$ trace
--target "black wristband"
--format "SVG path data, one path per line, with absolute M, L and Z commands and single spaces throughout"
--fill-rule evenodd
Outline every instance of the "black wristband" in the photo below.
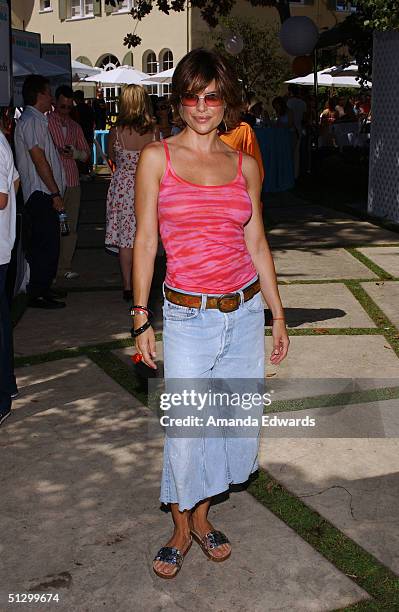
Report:
M 49 196 L 52 200 L 53 199 L 57 197 L 61 197 L 61 195 L 59 191 L 57 192 L 56 192 L 49 194 Z
M 151 325 L 150 321 L 147 320 L 143 325 L 136 330 L 135 331 L 132 327 L 131 332 L 131 334 L 133 338 L 137 337 L 138 336 L 148 329 Z

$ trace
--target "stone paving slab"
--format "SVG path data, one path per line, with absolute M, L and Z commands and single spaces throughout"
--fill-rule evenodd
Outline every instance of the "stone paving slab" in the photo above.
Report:
M 96 200 L 92 201 L 86 200 L 81 207 L 79 219 L 79 229 L 87 223 L 100 223 L 104 224 L 106 207 L 105 204 L 105 199 L 100 202 Z
M 104 248 L 105 242 L 105 231 L 106 229 L 103 223 L 90 223 L 80 224 L 77 245 L 78 249 L 83 248 L 91 247 Z
M 387 272 L 395 277 L 399 277 L 399 243 L 398 246 L 392 247 L 383 247 L 361 248 L 358 250 L 368 257 L 372 261 L 382 268 Z M 398 242 L 398 237 L 397 239 L 393 242 Z
M 63 311 L 51 311 L 28 308 L 26 312 L 14 331 L 14 349 L 17 356 L 29 355 L 99 343 L 108 342 L 130 336 L 131 319 L 128 310 L 128 305 L 123 301 L 121 291 L 102 291 L 97 292 L 70 292 L 65 300 L 67 305 Z M 46 331 L 38 334 L 38 330 Z
M 376 303 L 392 323 L 399 328 L 399 282 L 393 281 L 380 281 L 377 283 L 363 283 L 362 286 L 368 294 Z
M 294 249 L 287 250 L 277 249 L 273 249 L 273 255 L 276 269 L 279 280 L 289 281 L 298 280 L 319 280 L 342 279 L 357 278 L 361 279 L 376 278 L 376 275 L 365 266 L 343 249 L 322 249 L 306 245 L 306 243 L 303 245 L 306 250 Z
M 78 248 L 75 253 L 73 261 L 73 269 L 81 274 L 79 278 L 69 281 L 63 280 L 58 282 L 59 286 L 67 288 L 75 288 L 106 287 L 110 286 L 122 288 L 118 257 L 110 254 L 106 252 L 103 244 L 101 248 L 85 249 Z
M 366 390 L 399 386 L 399 361 L 392 350 L 388 353 L 385 340 L 378 336 L 356 336 L 354 344 L 351 336 L 291 337 L 289 357 L 279 367 L 274 366 L 268 361 L 271 350 L 271 337 L 265 337 L 266 355 L 266 388 L 272 395 L 273 401 L 289 400 L 341 393 L 351 394 Z M 135 368 L 139 376 L 148 377 L 148 371 L 145 366 L 135 367 L 130 358 L 135 352 L 134 346 L 114 350 L 113 353 L 130 368 Z M 163 377 L 163 348 L 161 340 L 156 345 L 158 371 L 153 376 Z M 380 367 L 384 362 L 384 368 Z
M 398 400 L 383 400 L 381 401 L 345 404 L 292 411 L 273 412 L 273 405 L 267 410 L 271 410 L 264 417 L 262 433 L 266 438 L 299 438 L 312 439 L 316 438 L 357 439 L 387 439 L 392 438 L 399 439 L 399 421 Z
M 297 216 L 292 219 L 288 219 L 271 230 L 268 235 L 272 248 L 297 248 L 313 246 L 362 246 L 369 243 L 382 244 L 389 244 L 397 242 L 398 238 L 397 233 L 378 227 L 365 221 L 359 221 L 334 219 L 328 220 L 323 213 L 319 218 L 315 217 L 309 220 L 305 216 L 305 220 Z M 279 222 L 281 217 L 279 211 L 278 216 Z
M 318 284 L 294 285 L 280 285 L 279 290 L 286 314 L 288 326 L 298 328 L 347 328 L 351 327 L 366 328 L 377 327 L 349 290 L 344 284 L 335 283 L 322 285 Z
M 237 551 L 226 564 L 211 564 L 197 546 L 193 546 L 177 579 L 164 583 L 151 571 L 151 561 L 156 551 L 170 535 L 171 519 L 159 511 L 158 495 L 162 455 L 162 438 L 148 438 L 148 411 L 85 357 L 48 363 L 18 370 L 18 382 L 22 393 L 9 420 L 2 430 L 1 445 L 3 461 L 9 467 L 0 474 L 3 534 L 0 549 L 3 560 L 0 592 L 1 610 L 13 610 L 4 604 L 8 592 L 60 592 L 59 610 L 91 611 L 100 609 L 157 611 L 176 609 L 205 611 L 210 607 L 221 612 L 251 610 L 262 612 L 270 610 L 319 611 L 336 609 L 366 598 L 367 594 L 335 568 L 276 517 L 246 493 L 231 494 L 229 503 L 220 503 L 211 510 L 212 519 L 226 530 Z
M 337 211 L 321 205 L 310 204 L 301 199 L 297 205 L 286 205 L 282 207 L 281 204 L 274 206 L 270 206 L 268 201 L 265 202 L 263 210 L 268 213 L 270 208 L 270 216 L 275 219 L 280 223 L 289 223 L 293 220 L 296 224 L 299 220 L 305 222 L 314 220 L 331 221 L 335 220 L 340 221 L 351 220 L 353 223 L 353 216 L 342 211 Z
M 399 493 L 398 460 L 399 452 L 399 439 L 308 439 L 271 439 L 266 432 L 261 441 L 260 450 L 260 463 L 280 482 L 312 508 L 334 524 L 339 529 L 376 557 L 395 572 L 399 574 L 399 518 L 397 504 Z
M 291 336 L 290 341 L 289 356 L 277 367 L 267 361 L 272 349 L 271 338 L 266 338 L 266 383 L 268 387 L 277 389 L 275 399 L 282 400 L 307 397 L 328 393 L 345 393 L 367 389 L 394 386 L 399 385 L 399 360 L 383 336 L 348 335 L 322 336 Z

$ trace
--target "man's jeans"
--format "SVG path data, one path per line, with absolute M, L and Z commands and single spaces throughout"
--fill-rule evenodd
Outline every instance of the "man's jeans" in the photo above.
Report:
M 16 385 L 14 373 L 13 348 L 12 329 L 9 307 L 5 288 L 5 284 L 8 264 L 4 264 L 0 266 L 0 410 L 4 410 L 9 408 L 11 404 L 11 393 L 16 392 Z

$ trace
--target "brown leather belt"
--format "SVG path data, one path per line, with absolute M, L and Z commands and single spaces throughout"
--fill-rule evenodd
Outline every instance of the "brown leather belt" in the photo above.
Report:
M 223 312 L 231 312 L 236 310 L 239 308 L 241 301 L 240 293 L 236 292 L 234 293 L 224 294 L 216 296 L 208 296 L 206 302 L 206 308 L 216 308 Z M 177 291 L 170 288 L 165 285 L 164 290 L 166 299 L 171 302 L 178 305 L 193 308 L 201 308 L 201 296 L 183 293 Z M 260 291 L 260 283 L 258 278 L 256 281 L 243 290 L 244 302 L 249 300 Z

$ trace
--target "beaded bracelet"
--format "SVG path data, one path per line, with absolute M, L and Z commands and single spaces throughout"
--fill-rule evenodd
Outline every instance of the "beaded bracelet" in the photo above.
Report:
M 130 308 L 130 315 L 134 317 L 136 312 L 146 314 L 149 319 L 154 317 L 153 316 L 153 312 L 149 309 L 147 307 L 136 305 L 135 305 Z

